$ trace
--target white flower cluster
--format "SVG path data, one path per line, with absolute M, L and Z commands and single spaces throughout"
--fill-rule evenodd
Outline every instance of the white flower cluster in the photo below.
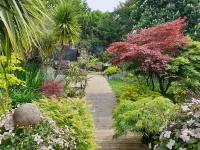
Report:
M 46 134 L 41 134 L 39 130 L 38 132 L 40 133 L 35 134 L 36 128 L 32 127 L 29 129 L 33 129 L 33 133 L 36 135 L 32 135 L 29 139 L 32 141 L 34 141 L 35 145 L 38 145 L 38 149 L 45 150 L 54 150 L 54 147 L 58 147 L 64 149 L 68 149 L 68 148 L 72 149 L 76 149 L 77 144 L 75 136 L 74 137 L 75 133 L 73 130 L 68 130 L 70 129 L 66 126 L 63 128 L 61 128 L 57 127 L 56 123 L 51 118 L 42 116 L 41 118 L 42 118 L 38 125 L 41 125 L 41 127 L 46 128 L 48 128 L 48 133 Z M 16 129 L 18 128 L 14 128 L 13 118 L 12 116 L 14 111 L 12 110 L 3 115 L 2 114 L 2 118 L 0 118 L 0 144 L 5 140 L 12 137 L 12 136 L 18 138 L 16 137 L 19 136 L 14 134 Z
M 71 134 L 75 134 L 74 131 L 70 131 L 68 127 L 66 126 L 63 128 L 58 128 L 56 125 L 55 121 L 48 117 L 42 117 L 48 120 L 49 124 L 53 127 L 54 133 L 53 135 L 48 137 L 48 139 L 42 139 L 42 137 L 37 134 L 32 136 L 34 137 L 34 140 L 38 145 L 43 144 L 44 140 L 47 140 L 49 144 L 51 144 L 50 146 L 46 147 L 47 146 L 43 146 L 42 145 L 41 150 L 53 150 L 52 145 L 60 145 L 58 146 L 64 149 L 71 148 L 77 149 L 76 148 L 76 144 L 77 146 L 76 140 L 73 136 L 70 140 L 69 137 Z
M 14 136 L 14 132 L 13 134 L 12 132 L 14 128 L 14 124 L 12 115 L 14 111 L 15 110 L 11 110 L 7 112 L 1 116 L 0 121 L 0 131 L 3 130 L 7 131 L 5 133 L 4 131 L 1 135 L 0 133 L 0 145 L 3 139 L 5 140 L 10 136 Z
M 154 150 L 159 150 L 164 147 L 170 149 L 174 149 L 175 146 L 184 145 L 183 147 L 179 147 L 179 150 L 195 149 L 199 149 L 197 147 L 197 143 L 200 142 L 200 100 L 194 99 L 193 99 L 189 102 L 184 104 L 181 108 L 178 113 L 171 117 L 173 118 L 168 122 L 166 126 L 162 127 L 162 132 L 160 135 L 160 142 L 159 144 L 154 146 Z

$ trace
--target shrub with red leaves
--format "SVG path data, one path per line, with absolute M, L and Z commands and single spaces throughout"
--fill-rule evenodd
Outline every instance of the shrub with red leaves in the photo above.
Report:
M 112 61 L 112 63 L 117 64 L 129 60 L 133 61 L 141 63 L 140 64 L 140 68 L 138 69 L 145 70 L 149 69 L 154 72 L 160 73 L 164 72 L 164 69 L 169 62 L 171 57 L 175 55 L 179 50 L 182 47 L 187 46 L 188 42 L 184 36 L 182 29 L 186 24 L 185 20 L 186 18 L 183 19 L 178 19 L 174 21 L 165 23 L 146 29 L 141 29 L 141 31 L 137 34 L 128 34 L 127 36 L 127 40 L 124 42 L 116 42 L 110 45 L 111 46 L 107 49 L 111 54 L 115 54 L 116 56 Z
M 173 56 L 177 55 L 181 48 L 189 46 L 188 39 L 184 35 L 184 31 L 181 29 L 186 25 L 185 18 L 181 19 L 180 18 L 174 21 L 161 24 L 151 28 L 143 29 L 137 34 L 128 34 L 125 42 L 116 42 L 110 45 L 107 51 L 116 56 L 111 62 L 114 64 L 119 64 L 126 61 L 130 61 L 133 63 L 137 64 L 136 69 L 144 71 L 147 71 L 148 75 L 146 79 L 148 85 L 152 84 L 153 91 L 155 86 L 154 79 L 155 75 L 158 81 L 161 94 L 166 95 L 167 91 L 170 87 L 171 83 L 174 79 L 165 71 L 166 66 L 169 64 L 170 60 Z
M 101 71 L 102 69 L 103 68 L 99 65 L 95 65 L 97 64 L 93 65 L 93 68 L 98 71 Z
M 44 95 L 49 97 L 55 95 L 56 96 L 60 96 L 61 92 L 61 87 L 62 89 L 61 83 L 57 81 L 46 81 L 48 82 L 44 82 L 41 87 L 41 93 Z

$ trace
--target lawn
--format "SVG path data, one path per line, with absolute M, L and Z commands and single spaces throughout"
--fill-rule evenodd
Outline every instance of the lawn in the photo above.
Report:
M 117 97 L 121 97 L 119 96 L 125 91 L 121 90 L 125 87 L 134 85 L 132 84 L 134 83 L 130 83 L 119 80 L 110 80 L 108 81 L 110 85 Z

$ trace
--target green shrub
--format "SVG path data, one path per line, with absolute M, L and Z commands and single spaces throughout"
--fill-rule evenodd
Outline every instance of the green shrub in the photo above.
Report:
M 117 66 L 111 66 L 107 68 L 104 72 L 104 74 L 109 76 L 110 75 L 114 74 L 118 72 L 120 72 L 120 68 Z
M 9 91 L 9 95 L 12 101 L 12 106 L 16 107 L 19 104 L 27 103 L 31 103 L 33 100 L 37 100 L 42 98 L 42 95 L 36 92 L 25 89 L 22 89 L 18 90 L 11 90 Z
M 109 80 L 120 80 L 126 82 L 133 82 L 137 81 L 136 76 L 135 78 L 134 74 L 126 72 L 127 71 L 121 71 L 117 73 L 109 76 L 108 79 Z
M 21 127 L 14 128 L 10 125 L 8 129 L 8 119 L 12 117 L 12 113 L 10 113 L 5 116 L 7 117 L 2 118 L 0 122 L 2 127 L 0 131 L 1 137 L 0 142 L 1 140 L 0 149 L 3 150 L 54 150 L 64 150 L 62 149 L 68 150 L 72 150 L 76 149 L 76 142 L 79 140 L 75 138 L 76 136 L 74 132 L 69 130 L 67 126 L 66 126 L 62 128 L 58 128 L 53 120 L 47 117 L 43 117 L 33 128 L 33 126 Z
M 61 100 L 53 99 L 48 100 L 47 98 L 34 103 L 40 108 L 41 111 L 51 117 L 56 123 L 59 127 L 63 127 L 66 125 L 68 126 L 70 130 L 74 130 L 77 135 L 76 138 L 80 140 L 77 143 L 77 150 L 95 150 L 97 147 L 94 136 L 93 131 L 94 133 L 94 126 L 91 114 L 89 112 L 88 106 L 86 105 L 86 101 L 82 99 L 71 99 L 67 98 L 69 99 L 59 99 Z
M 135 77 L 134 76 L 134 74 L 132 73 L 128 73 L 128 77 L 131 78 Z
M 131 86 L 127 86 L 122 88 L 123 93 L 121 95 L 119 98 L 119 101 L 128 100 L 132 101 L 136 101 L 141 98 L 151 97 L 152 98 L 156 97 L 161 96 L 161 94 L 157 92 L 151 91 L 148 87 L 141 85 L 140 86 L 136 84 L 134 86 L 134 84 Z
M 28 63 L 30 64 L 25 64 L 23 67 L 24 71 L 15 71 L 14 73 L 20 80 L 25 81 L 25 85 L 28 90 L 35 91 L 39 91 L 41 86 L 44 81 L 44 77 L 43 74 L 38 65 L 34 64 L 32 64 Z
M 147 98 L 139 99 L 139 100 L 135 102 L 129 101 L 123 101 L 118 104 L 114 111 L 113 115 L 114 121 L 113 126 L 116 130 L 115 137 L 118 137 L 128 133 L 129 132 L 134 132 L 140 134 L 144 136 L 157 133 L 162 125 L 168 120 L 170 115 L 173 111 L 174 104 L 168 99 L 163 97 L 157 97 L 155 98 L 149 97 Z

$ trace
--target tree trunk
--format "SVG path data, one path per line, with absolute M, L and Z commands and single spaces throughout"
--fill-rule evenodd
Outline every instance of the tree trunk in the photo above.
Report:
M 163 77 L 158 74 L 156 74 L 159 84 L 160 93 L 164 96 L 166 95 L 166 93 L 164 89 L 164 77 Z
M 57 77 L 58 73 L 59 74 L 62 62 L 64 53 L 64 42 L 62 40 L 62 45 L 60 57 L 58 64 L 57 69 L 55 76 Z

